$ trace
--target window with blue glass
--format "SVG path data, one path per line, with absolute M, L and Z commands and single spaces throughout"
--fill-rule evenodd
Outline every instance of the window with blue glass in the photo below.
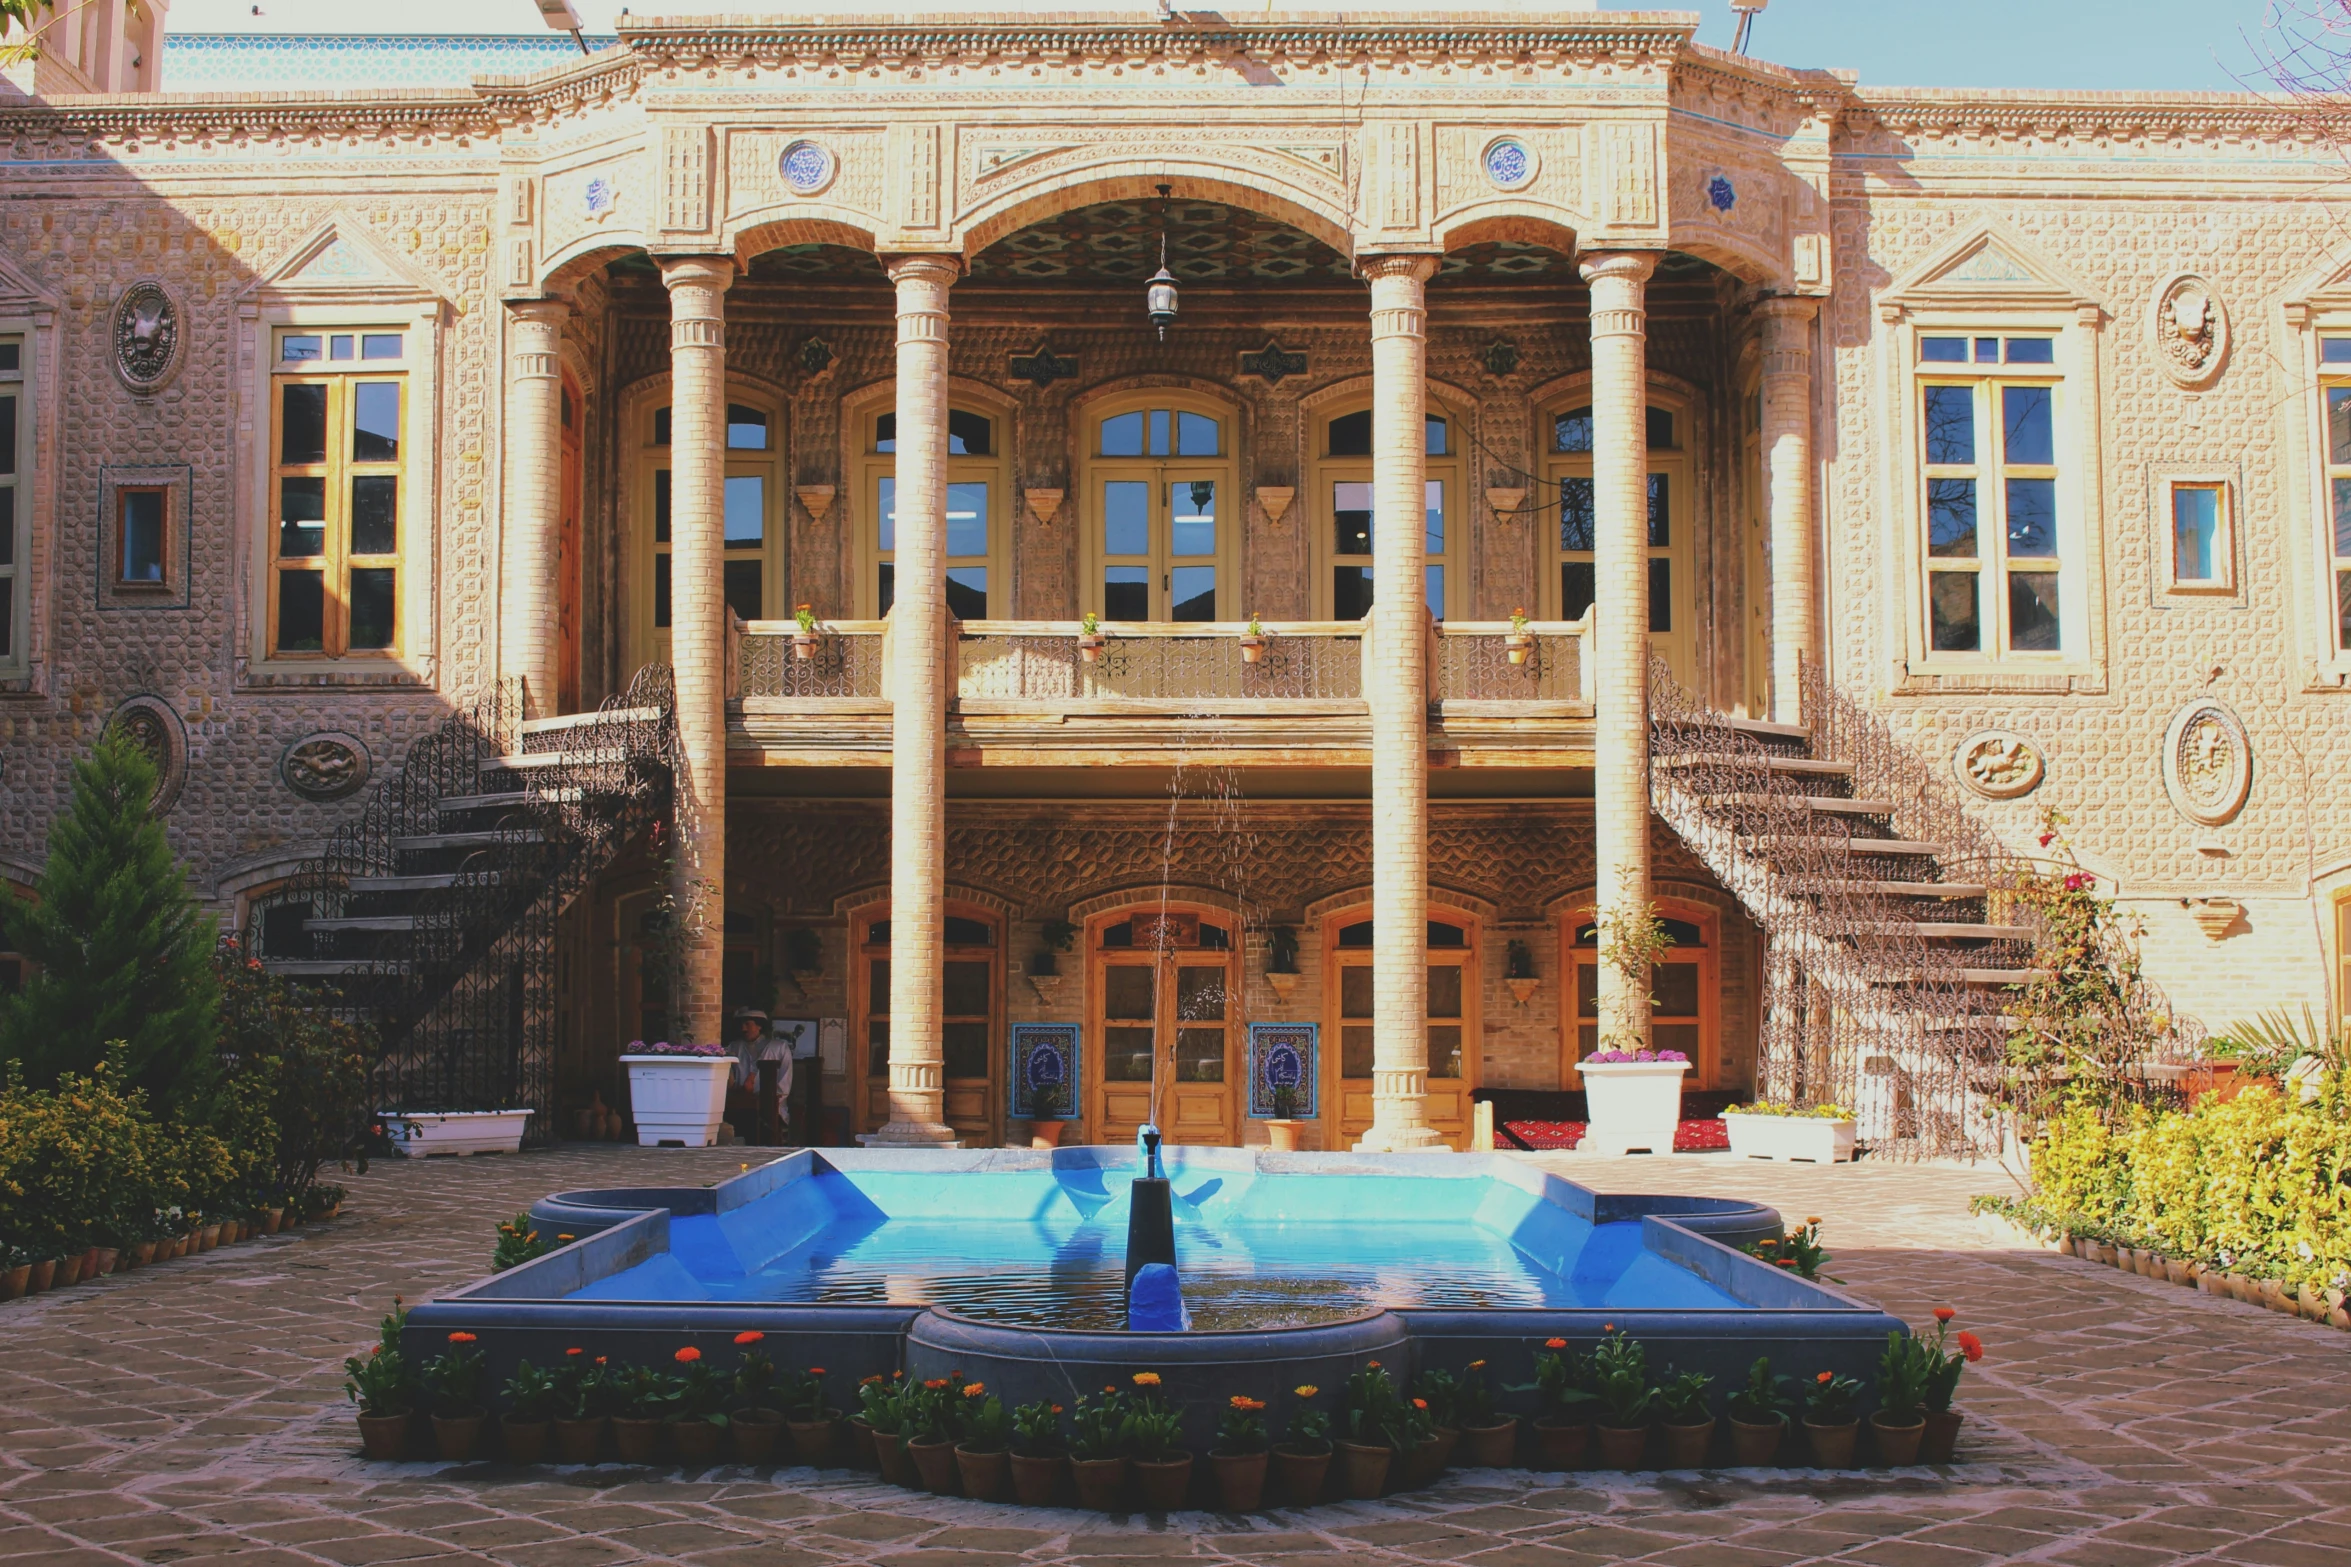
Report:
M 2069 650 L 2064 597 L 2066 557 L 2059 444 L 2061 381 L 2056 372 L 2054 336 L 1932 333 L 1919 339 L 1923 612 L 1928 654 L 1978 658 L 2059 654 Z

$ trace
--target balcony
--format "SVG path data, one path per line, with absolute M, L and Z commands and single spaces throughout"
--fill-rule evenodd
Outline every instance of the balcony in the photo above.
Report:
M 1082 647 L 1079 622 L 983 620 L 957 623 L 957 685 L 949 716 L 949 761 L 956 766 L 1164 766 L 1176 762 L 1282 767 L 1365 766 L 1369 760 L 1369 711 L 1363 689 L 1365 622 L 1266 622 L 1258 658 L 1245 658 L 1240 623 L 1103 623 L 1098 647 Z M 777 766 L 887 766 L 890 740 L 885 621 L 825 621 L 809 645 L 796 647 L 793 622 L 736 622 L 729 741 L 738 763 Z M 1523 662 L 1512 662 L 1508 622 L 1453 622 L 1432 626 L 1430 743 L 1434 765 L 1563 765 L 1588 752 L 1591 685 L 1584 621 L 1531 623 Z

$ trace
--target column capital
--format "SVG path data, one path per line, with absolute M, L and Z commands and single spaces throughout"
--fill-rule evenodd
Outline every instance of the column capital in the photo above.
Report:
M 912 281 L 934 283 L 949 287 L 963 275 L 965 268 L 962 257 L 950 254 L 925 253 L 881 256 L 880 260 L 886 273 L 893 283 Z
M 1788 378 L 1809 378 L 1811 371 L 1811 326 L 1818 313 L 1819 300 L 1804 297 L 1777 295 L 1758 300 L 1754 311 L 1761 324 L 1762 376 L 1768 382 Z
M 505 306 L 510 316 L 518 321 L 559 327 L 570 319 L 574 305 L 568 297 L 550 296 L 542 298 L 516 299 L 506 301 Z
M 1808 325 L 1818 314 L 1821 302 L 1817 297 L 1781 294 L 1760 296 L 1753 308 L 1757 318 L 1772 326 L 1779 327 Z
M 1641 284 L 1646 282 L 1654 273 L 1658 258 L 1656 253 L 1643 251 L 1588 252 L 1578 260 L 1579 273 L 1588 284 L 1615 283 Z
M 664 285 L 675 296 L 681 289 L 703 288 L 722 293 L 730 287 L 738 272 L 733 257 L 717 255 L 655 257 L 660 268 Z
M 1423 252 L 1392 252 L 1362 256 L 1356 260 L 1354 270 L 1359 278 L 1366 282 L 1401 277 L 1424 283 L 1434 276 L 1442 264 L 1442 254 Z

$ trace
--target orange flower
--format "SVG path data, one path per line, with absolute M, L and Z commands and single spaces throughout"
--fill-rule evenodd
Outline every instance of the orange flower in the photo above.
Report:
M 1953 1320 L 1956 1315 L 1955 1309 L 1948 1307 L 1936 1307 L 1932 1313 L 1938 1322 L 1947 1323 Z
M 1604 1323 L 1603 1328 L 1603 1332 L 1611 1332 L 1615 1331 L 1613 1323 Z
M 1833 1372 L 1825 1370 L 1817 1375 L 1816 1380 L 1818 1383 L 1825 1384 L 1830 1383 L 1833 1379 Z
M 819 1367 L 810 1367 L 807 1372 L 808 1376 L 820 1378 L 826 1375 L 825 1368 Z
M 1776 1265 L 1783 1268 L 1792 1269 L 1796 1268 L 1798 1265 L 1794 1259 L 1784 1258 L 1776 1260 Z
M 927 1390 L 938 1390 L 950 1386 L 950 1379 L 946 1378 L 926 1379 L 923 1385 Z
M 477 1336 L 469 1332 L 458 1331 L 448 1334 L 448 1342 L 455 1344 L 470 1344 L 477 1341 Z
M 1971 1363 L 1982 1360 L 1984 1354 L 1984 1348 L 1980 1339 L 1971 1332 L 1962 1331 L 1958 1336 L 1958 1342 L 1967 1361 Z
M 1805 1222 L 1808 1227 L 1817 1226 L 1823 1222 L 1821 1218 L 1817 1216 L 1809 1216 Z
M 1563 1349 L 1567 1347 L 1567 1340 L 1562 1337 L 1553 1337 L 1545 1341 L 1544 1348 L 1552 1350 Z
M 676 1351 L 673 1358 L 680 1363 L 689 1364 L 699 1361 L 702 1357 L 702 1352 L 694 1346 L 685 1346 Z
M 564 1354 L 568 1357 L 577 1357 L 584 1355 L 584 1349 L 577 1347 L 573 1347 L 565 1350 Z
M 575 1238 L 574 1234 L 563 1233 L 559 1233 L 558 1238 L 559 1242 L 572 1242 Z
M 1050 1407 L 1053 1415 L 1058 1416 L 1064 1413 L 1064 1409 L 1062 1405 L 1055 1404 Z
M 861 1387 L 883 1382 L 884 1378 L 879 1374 L 873 1374 L 861 1379 L 860 1383 Z
M 739 1346 L 745 1346 L 762 1342 L 765 1334 L 756 1330 L 741 1332 L 734 1336 L 734 1343 Z
M 1427 1401 L 1423 1398 L 1416 1397 L 1411 1400 L 1413 1407 L 1419 1410 L 1425 1411 L 1428 1408 Z
M 1318 1395 L 1320 1389 L 1314 1384 L 1303 1384 L 1293 1389 L 1295 1396 L 1303 1400 L 1310 1400 Z
M 984 1383 L 975 1382 L 966 1386 L 962 1390 L 962 1396 L 967 1399 L 978 1398 L 986 1392 Z
M 1159 1387 L 1162 1380 L 1158 1373 L 1146 1371 L 1134 1374 L 1132 1380 L 1137 1386 L 1148 1387 Z
M 1263 1401 L 1255 1400 L 1243 1395 L 1233 1395 L 1229 1401 L 1230 1407 L 1236 1411 L 1247 1412 L 1262 1411 L 1266 1406 Z
M 1366 1361 L 1366 1369 L 1381 1369 L 1381 1362 L 1377 1360 Z
M 604 1356 L 595 1357 L 594 1364 L 601 1366 L 606 1365 L 608 1361 L 608 1357 Z
M 1482 1370 L 1487 1363 L 1482 1359 L 1478 1359 L 1468 1363 L 1465 1369 L 1471 1371 Z

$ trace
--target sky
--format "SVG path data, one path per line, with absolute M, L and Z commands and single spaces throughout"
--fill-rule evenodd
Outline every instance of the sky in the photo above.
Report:
M 1781 64 L 1853 70 L 1871 85 L 2242 91 L 2266 86 L 2255 49 L 2272 6 L 2343 8 L 2346 0 L 1770 0 L 1755 24 L 1750 52 Z M 545 33 L 533 0 L 406 0 L 389 10 L 338 0 L 174 0 L 169 23 L 173 32 L 368 32 Z M 790 15 L 1013 9 L 1152 15 L 1150 0 L 573 0 L 590 31 L 603 32 L 625 4 L 641 15 L 773 14 Z M 1477 12 L 1529 8 L 1557 15 L 1575 8 L 1568 0 L 1373 0 L 1367 9 Z M 1686 0 L 1678 7 L 1701 15 L 1700 41 L 1728 47 L 1733 26 L 1727 0 Z M 1213 9 L 1239 20 L 1262 8 L 1265 0 L 1176 0 L 1180 10 Z M 1277 0 L 1287 10 L 1345 10 L 1345 0 Z M 1610 9 L 1667 9 L 1656 0 L 1639 7 L 1602 0 Z

